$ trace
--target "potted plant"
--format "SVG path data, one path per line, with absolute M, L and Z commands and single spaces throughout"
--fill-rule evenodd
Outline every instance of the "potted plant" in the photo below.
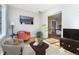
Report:
M 38 45 L 42 45 L 43 43 L 43 33 L 40 31 L 39 30 L 36 34 L 37 39 L 38 43 Z

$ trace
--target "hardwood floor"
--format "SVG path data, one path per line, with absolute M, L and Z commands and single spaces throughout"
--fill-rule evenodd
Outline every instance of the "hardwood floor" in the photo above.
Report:
M 48 34 L 48 38 L 53 38 L 60 39 L 60 36 L 55 33 L 51 33 L 53 34 Z

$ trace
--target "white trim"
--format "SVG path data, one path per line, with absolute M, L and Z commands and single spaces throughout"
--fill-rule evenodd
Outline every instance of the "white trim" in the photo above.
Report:
M 61 18 L 61 38 L 63 38 L 63 24 L 62 15 Z M 63 13 L 63 11 L 61 11 L 61 16 Z

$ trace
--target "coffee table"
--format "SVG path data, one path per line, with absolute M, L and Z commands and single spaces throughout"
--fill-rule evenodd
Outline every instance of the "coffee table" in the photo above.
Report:
M 46 54 L 46 50 L 49 46 L 49 45 L 43 42 L 44 43 L 40 46 L 41 45 L 34 46 L 34 44 L 33 46 L 34 42 L 31 42 L 30 45 L 33 49 L 35 51 L 36 55 L 45 55 Z

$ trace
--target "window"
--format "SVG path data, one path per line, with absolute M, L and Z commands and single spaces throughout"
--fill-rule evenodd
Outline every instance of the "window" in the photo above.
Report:
M 2 34 L 2 6 L 0 4 L 0 34 Z
M 6 34 L 6 5 L 0 5 L 0 39 L 2 39 Z

